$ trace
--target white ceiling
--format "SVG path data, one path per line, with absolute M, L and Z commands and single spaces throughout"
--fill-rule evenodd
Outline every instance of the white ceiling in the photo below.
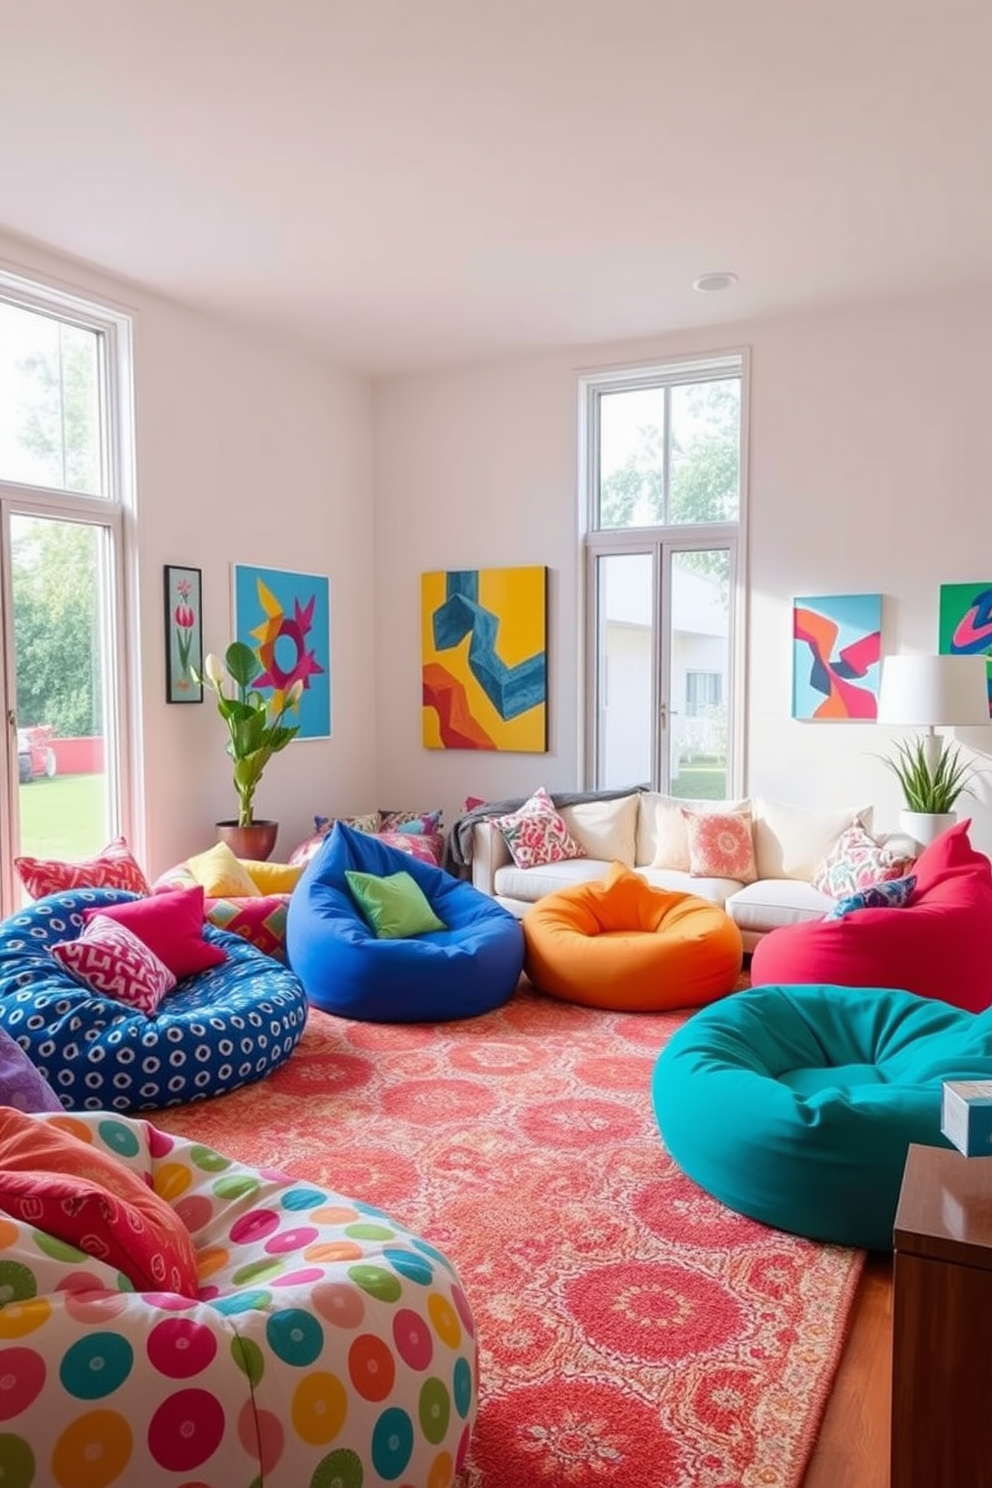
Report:
M 645 335 L 684 326 L 992 279 L 992 0 L 301 0 L 0 0 L 0 228 L 54 247 L 181 300 L 302 341 L 339 365 L 381 375 L 572 343 Z M 740 288 L 708 298 L 690 289 L 692 277 L 712 269 L 736 270 Z

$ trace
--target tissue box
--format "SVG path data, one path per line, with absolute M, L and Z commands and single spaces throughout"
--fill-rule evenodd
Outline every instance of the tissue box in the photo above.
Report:
M 966 1156 L 981 1156 L 992 1155 L 992 1081 L 944 1081 L 943 1085 L 941 1132 Z

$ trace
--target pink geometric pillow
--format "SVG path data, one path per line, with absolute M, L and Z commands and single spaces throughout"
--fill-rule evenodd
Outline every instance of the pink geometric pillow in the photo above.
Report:
M 685 823 L 689 853 L 691 876 L 731 879 L 744 884 L 755 882 L 757 875 L 752 836 L 751 813 L 743 810 L 735 813 L 698 812 L 682 807 L 681 813 Z
M 119 835 L 94 858 L 72 862 L 46 860 L 23 856 L 14 859 L 14 866 L 28 892 L 35 899 L 77 888 L 107 887 L 125 890 L 142 895 L 149 895 L 150 887 L 139 865 L 130 852 L 125 838 Z
M 587 856 L 585 850 L 572 836 L 564 820 L 557 811 L 545 788 L 539 787 L 523 806 L 513 813 L 493 818 L 494 825 L 502 832 L 517 868 L 527 868 Z
M 76 978 L 94 991 L 127 1004 L 149 1016 L 153 1015 L 162 999 L 176 984 L 175 976 L 156 954 L 124 925 L 107 916 L 96 914 L 87 920 L 79 938 L 54 944 L 50 953 Z
M 875 883 L 893 880 L 902 877 L 913 860 L 904 854 L 897 854 L 878 844 L 860 825 L 853 825 L 841 833 L 833 847 L 818 867 L 813 878 L 813 887 L 837 900 L 860 892 Z

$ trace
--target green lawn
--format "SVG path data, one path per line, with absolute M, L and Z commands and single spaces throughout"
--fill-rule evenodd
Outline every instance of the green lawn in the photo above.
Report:
M 726 769 L 724 764 L 707 766 L 697 765 L 681 768 L 677 780 L 673 781 L 671 788 L 671 794 L 684 799 L 692 799 L 721 800 L 726 798 Z
M 71 859 L 92 856 L 106 844 L 109 834 L 106 803 L 106 780 L 104 774 L 74 774 L 49 778 L 41 777 L 19 786 L 20 831 L 20 850 L 24 855 Z

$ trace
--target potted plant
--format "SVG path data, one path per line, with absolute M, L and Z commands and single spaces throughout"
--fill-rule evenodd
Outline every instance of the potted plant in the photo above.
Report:
M 298 734 L 300 725 L 283 723 L 286 713 L 297 708 L 304 686 L 298 679 L 276 703 L 251 685 L 262 669 L 254 652 L 245 642 L 235 641 L 227 648 L 223 663 L 212 653 L 206 656 L 202 675 L 190 667 L 196 681 L 215 692 L 218 710 L 228 729 L 227 751 L 234 762 L 233 779 L 239 802 L 238 819 L 217 822 L 219 838 L 228 842 L 237 857 L 264 860 L 272 852 L 278 831 L 278 822 L 255 820 L 254 795 L 268 761 Z M 234 684 L 234 694 L 228 697 L 227 678 Z
M 901 829 L 924 846 L 956 821 L 955 804 L 961 795 L 969 791 L 973 767 L 961 758 L 960 749 L 935 736 L 928 736 L 909 743 L 897 741 L 895 757 L 884 757 L 884 762 L 896 775 L 903 792 L 905 807 L 900 816 Z

